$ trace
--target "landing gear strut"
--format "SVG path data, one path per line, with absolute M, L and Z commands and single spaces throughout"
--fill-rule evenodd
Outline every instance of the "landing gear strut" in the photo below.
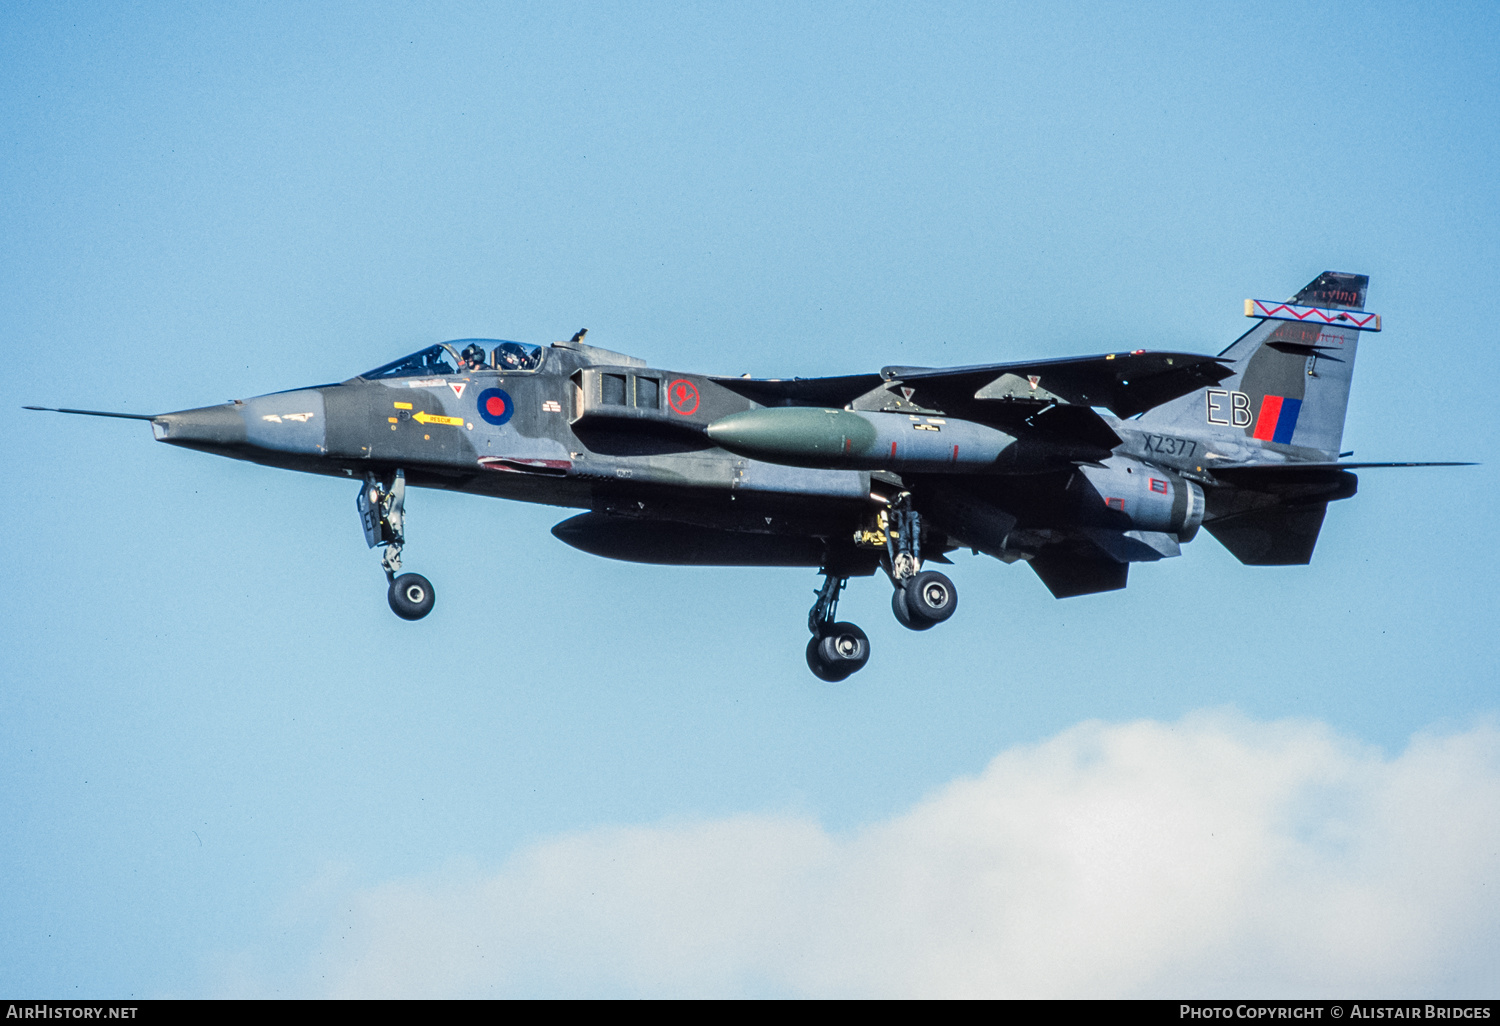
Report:
M 897 621 L 910 630 L 927 630 L 952 616 L 957 607 L 957 591 L 951 580 L 939 572 L 921 570 L 921 515 L 912 507 L 910 493 L 903 492 L 892 501 L 887 516 L 886 544 L 887 548 L 887 569 L 895 589 L 892 599 L 892 608 Z
M 812 636 L 806 650 L 807 663 L 814 675 L 827 682 L 842 681 L 863 667 L 868 661 L 870 654 L 869 639 L 859 627 L 851 623 L 835 621 L 839 596 L 849 580 L 823 569 L 824 582 L 818 593 L 818 598 L 809 613 L 808 625 Z
M 388 601 L 393 611 L 401 618 L 411 621 L 423 618 L 432 610 L 435 596 L 431 583 L 421 575 L 413 573 L 401 574 L 401 554 L 404 544 L 404 502 L 405 484 L 403 471 L 399 469 L 382 480 L 372 473 L 367 474 L 356 501 L 368 547 L 384 546 L 381 562 L 388 580 Z

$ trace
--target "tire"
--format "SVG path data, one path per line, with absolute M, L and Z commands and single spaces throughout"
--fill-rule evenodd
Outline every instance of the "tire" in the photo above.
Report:
M 925 571 L 918 574 L 908 582 L 904 591 L 907 611 L 914 623 L 924 623 L 929 627 L 949 619 L 957 609 L 957 591 L 951 580 L 941 573 L 933 571 Z
M 408 573 L 397 577 L 391 584 L 388 590 L 388 600 L 391 608 L 397 616 L 410 622 L 424 618 L 433 608 L 435 597 L 431 583 L 420 574 Z
M 814 675 L 825 682 L 838 682 L 843 680 L 849 675 L 824 662 L 820 650 L 822 638 L 815 636 L 809 640 L 806 651 L 806 657 L 809 668 Z
M 869 660 L 871 648 L 867 635 L 855 624 L 844 622 L 837 622 L 828 627 L 819 639 L 818 650 L 821 661 L 845 677 L 863 668 Z
M 870 656 L 870 645 L 867 635 L 857 626 L 851 623 L 839 622 L 828 626 L 823 633 L 810 639 L 806 652 L 808 664 L 814 675 L 828 682 L 842 681 L 865 666 Z
M 906 603 L 906 588 L 899 587 L 894 590 L 892 600 L 892 609 L 896 619 L 903 626 L 910 630 L 917 631 L 926 631 L 936 624 L 931 621 L 920 621 L 913 619 Z

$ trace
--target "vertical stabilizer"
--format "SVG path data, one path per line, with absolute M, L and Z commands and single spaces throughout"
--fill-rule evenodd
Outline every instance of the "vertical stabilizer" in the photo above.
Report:
M 1255 325 L 1220 354 L 1235 372 L 1223 381 L 1148 411 L 1141 418 L 1142 425 L 1162 430 L 1222 433 L 1227 439 L 1271 448 L 1305 458 L 1336 458 L 1340 448 L 1360 330 L 1378 330 L 1378 317 L 1340 314 L 1346 311 L 1363 311 L 1369 277 L 1332 271 L 1323 273 L 1284 304 L 1247 301 L 1246 313 L 1257 318 Z

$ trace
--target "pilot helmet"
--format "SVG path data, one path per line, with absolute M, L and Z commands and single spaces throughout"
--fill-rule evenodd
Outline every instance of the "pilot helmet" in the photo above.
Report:
M 520 345 L 512 342 L 506 342 L 497 347 L 495 353 L 497 364 L 507 368 L 517 369 L 524 366 L 526 359 L 526 353 Z
M 475 344 L 471 344 L 462 351 L 462 357 L 465 363 L 474 366 L 483 366 L 485 361 L 485 352 L 482 346 Z

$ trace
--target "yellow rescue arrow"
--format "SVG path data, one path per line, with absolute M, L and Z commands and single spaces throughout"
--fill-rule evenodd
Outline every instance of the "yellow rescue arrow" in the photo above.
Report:
M 463 418 L 429 414 L 425 412 L 419 412 L 413 415 L 412 419 L 422 424 L 438 424 L 450 426 L 462 426 L 464 422 Z

